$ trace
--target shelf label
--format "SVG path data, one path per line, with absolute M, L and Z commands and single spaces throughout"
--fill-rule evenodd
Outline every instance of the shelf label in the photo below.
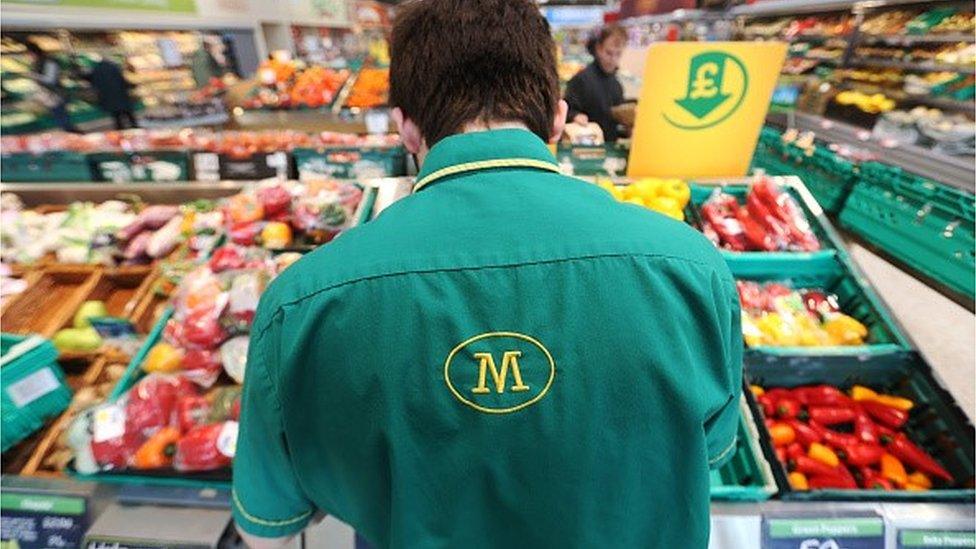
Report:
M 57 389 L 61 386 L 53 372 L 49 367 L 45 367 L 9 385 L 6 389 L 7 393 L 16 407 L 21 408 Z
M 6 488 L 0 498 L 0 540 L 22 549 L 45 548 L 71 548 L 80 547 L 83 535 L 87 527 L 87 503 L 85 497 L 75 496 L 60 496 L 14 492 Z
M 763 549 L 884 549 L 884 522 L 880 516 L 870 516 L 837 518 L 799 517 L 764 517 L 763 534 Z
M 899 530 L 898 545 L 899 549 L 967 548 L 976 548 L 976 532 L 972 531 L 946 530 L 903 530 Z

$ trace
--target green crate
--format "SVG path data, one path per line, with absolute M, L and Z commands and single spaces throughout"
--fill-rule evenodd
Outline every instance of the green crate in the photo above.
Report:
M 625 175 L 629 154 L 629 150 L 625 145 L 617 143 L 608 143 L 603 145 L 591 146 L 561 144 L 557 145 L 556 156 L 558 161 L 562 167 L 572 166 L 572 175 L 581 176 L 610 175 Z
M 766 346 L 751 348 L 752 351 L 784 355 L 856 355 L 883 354 L 911 348 L 908 341 L 866 281 L 860 278 L 847 268 L 840 258 L 831 256 L 818 256 L 796 261 L 768 260 L 754 254 L 729 264 L 735 278 L 760 282 L 789 281 L 796 288 L 820 288 L 837 296 L 840 310 L 864 324 L 868 329 L 867 345 L 858 346 L 812 347 L 776 347 Z
M 777 486 L 771 467 L 762 450 L 759 432 L 756 426 L 753 413 L 743 397 L 740 408 L 741 418 L 736 441 L 737 447 L 735 453 L 729 462 L 719 469 L 710 471 L 710 498 L 715 501 L 762 501 L 768 499 L 777 492 Z
M 745 358 L 744 371 L 747 382 L 766 388 L 829 384 L 845 390 L 856 384 L 912 399 L 916 404 L 904 429 L 909 438 L 936 458 L 957 480 L 952 487 L 917 492 L 862 490 L 824 490 L 794 491 L 789 487 L 784 469 L 776 458 L 767 436 L 763 437 L 763 445 L 781 489 L 780 498 L 792 500 L 841 500 L 972 501 L 974 497 L 974 429 L 967 417 L 944 388 L 933 377 L 931 369 L 921 356 L 912 351 L 866 357 L 778 357 L 767 355 L 750 355 Z M 751 394 L 746 397 L 755 405 Z
M 823 256 L 833 256 L 840 246 L 827 228 L 828 220 L 821 214 L 815 214 L 810 205 L 802 197 L 798 190 L 791 187 L 784 186 L 800 206 L 821 245 L 821 250 L 814 252 L 737 252 L 721 250 L 727 261 L 732 262 L 755 256 L 759 256 L 771 260 L 778 258 L 787 259 L 813 258 Z M 686 221 L 700 230 L 701 224 L 700 208 L 716 188 L 720 188 L 724 192 L 733 196 L 743 205 L 749 188 L 747 184 L 709 185 L 690 183 L 691 195 L 689 206 L 686 210 Z
M 66 151 L 57 151 L 36 154 L 28 153 L 14 153 L 0 155 L 0 179 L 7 183 L 22 182 L 87 182 L 93 179 L 87 156 L 81 153 Z
M 310 148 L 297 148 L 293 152 L 298 179 L 303 180 L 319 178 L 350 178 L 359 179 L 402 176 L 406 175 L 406 150 L 401 146 L 393 147 L 329 147 L 316 149 Z
M 57 363 L 58 353 L 51 342 L 36 336 L 26 337 L 0 333 L 0 385 L 3 389 L 0 398 L 0 451 L 5 451 L 43 426 L 47 420 L 60 414 L 70 403 L 72 395 L 66 383 L 63 372 Z
M 119 183 L 130 182 L 145 182 L 186 181 L 190 179 L 189 154 L 185 151 L 164 150 L 162 151 L 128 152 L 104 152 L 90 154 L 91 170 L 96 180 Z
M 920 178 L 893 167 L 877 163 L 865 163 L 861 169 L 861 178 L 854 187 L 840 215 L 841 224 L 855 234 L 913 269 L 973 301 L 976 291 L 976 237 L 973 232 L 976 219 L 976 195 Z

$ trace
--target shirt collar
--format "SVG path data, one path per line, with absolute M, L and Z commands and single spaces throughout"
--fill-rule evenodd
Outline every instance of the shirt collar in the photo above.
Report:
M 479 170 L 497 168 L 529 168 L 559 172 L 558 163 L 546 144 L 537 136 L 527 129 L 515 129 L 491 130 L 458 134 L 447 137 L 438 142 L 427 155 L 416 181 L 414 188 L 415 192 L 441 179 L 452 175 Z

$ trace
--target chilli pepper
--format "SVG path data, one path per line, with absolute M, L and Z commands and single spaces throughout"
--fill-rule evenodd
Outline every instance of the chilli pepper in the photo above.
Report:
M 797 417 L 801 410 L 801 406 L 799 402 L 792 398 L 782 398 L 776 403 L 775 412 L 776 417 L 783 419 L 792 419 Z
M 786 422 L 789 426 L 791 426 L 796 434 L 796 438 L 802 445 L 807 446 L 811 444 L 822 440 L 822 433 L 807 424 L 797 420 L 793 419 Z
M 883 448 L 876 444 L 862 444 L 850 445 L 838 450 L 838 456 L 848 464 L 857 467 L 862 467 L 878 463 L 885 452 Z
M 757 219 L 753 218 L 746 208 L 738 207 L 735 217 L 739 222 L 744 232 L 745 238 L 749 245 L 754 249 L 766 251 L 773 251 L 777 249 L 776 244 L 771 236 Z
M 861 487 L 865 489 L 875 489 L 892 490 L 893 487 L 889 480 L 880 476 L 875 470 L 868 467 L 862 467 L 858 469 L 861 480 Z
M 881 394 L 872 400 L 875 402 L 906 412 L 910 411 L 914 406 L 914 402 L 907 398 L 891 395 Z
M 788 457 L 786 454 L 786 448 L 781 446 L 779 447 L 775 447 L 774 451 L 778 460 L 782 463 L 788 463 Z
M 863 401 L 860 404 L 868 415 L 877 422 L 885 425 L 893 429 L 900 429 L 907 421 L 909 413 L 874 401 Z
M 810 457 L 830 467 L 835 468 L 840 464 L 839 456 L 830 448 L 820 443 L 815 442 L 809 446 L 807 454 Z
M 833 425 L 851 422 L 854 420 L 856 414 L 854 410 L 850 408 L 834 407 L 826 407 L 812 406 L 808 408 L 809 418 L 823 425 Z
M 850 395 L 853 400 L 859 402 L 864 401 L 873 400 L 879 395 L 874 390 L 860 385 L 854 385 L 850 391 Z
M 829 429 L 825 429 L 822 436 L 823 442 L 836 449 L 841 449 L 858 443 L 858 440 L 856 436 L 844 433 L 840 433 Z
M 854 433 L 857 438 L 866 443 L 879 443 L 880 439 L 877 427 L 867 414 L 859 409 L 855 416 L 854 425 Z
M 761 386 L 753 384 L 749 386 L 749 387 L 752 394 L 757 398 L 762 396 L 765 394 L 765 390 Z
M 891 454 L 886 452 L 880 459 L 881 476 L 895 483 L 899 486 L 904 485 L 907 481 L 907 473 L 901 461 Z
M 834 475 L 814 475 L 808 477 L 808 485 L 810 489 L 828 489 L 832 488 L 841 489 L 856 489 L 857 485 L 852 478 L 848 478 L 840 475 L 832 474 Z
M 793 391 L 787 388 L 777 387 L 779 388 L 768 389 L 765 394 L 767 396 L 772 400 L 774 404 L 783 398 L 793 398 Z
M 954 477 L 933 458 L 926 452 L 910 441 L 904 433 L 898 433 L 888 441 L 886 445 L 887 449 L 890 454 L 917 469 L 930 475 L 941 478 L 950 483 L 954 481 Z
M 135 453 L 133 460 L 133 466 L 137 469 L 157 469 L 171 465 L 180 434 L 179 430 L 173 427 L 164 427 L 144 442 Z
M 928 489 L 926 487 L 909 482 L 908 482 L 904 485 L 904 489 L 908 491 L 924 491 Z
M 792 443 L 793 443 L 796 438 L 796 434 L 792 427 L 785 423 L 780 422 L 776 422 L 768 429 L 773 442 L 774 446 L 787 446 Z
M 788 459 L 795 459 L 796 457 L 804 455 L 805 453 L 803 445 L 798 442 L 795 442 L 786 447 L 786 455 Z
M 794 471 L 794 472 L 789 473 L 788 478 L 790 486 L 795 490 L 809 490 L 809 485 L 806 476 L 802 473 Z
M 831 467 L 817 460 L 805 455 L 801 455 L 789 462 L 791 470 L 795 470 L 808 475 L 817 475 L 838 476 L 840 467 Z
M 795 391 L 795 396 L 802 403 L 808 406 L 850 406 L 852 403 L 850 398 L 837 388 L 827 385 L 818 385 L 799 388 Z
M 908 483 L 917 485 L 929 489 L 932 487 L 932 482 L 930 478 L 924 473 L 920 471 L 916 471 L 908 476 Z
M 762 408 L 763 414 L 768 418 L 774 417 L 775 413 L 775 404 L 772 398 L 767 393 L 757 397 L 757 401 Z

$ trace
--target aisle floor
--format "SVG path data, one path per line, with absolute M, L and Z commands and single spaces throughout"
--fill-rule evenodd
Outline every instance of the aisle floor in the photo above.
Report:
M 855 242 L 849 242 L 848 246 L 852 256 L 893 312 L 937 374 L 972 421 L 976 416 L 976 387 L 973 382 L 976 369 L 976 315 L 931 288 L 922 282 Z

